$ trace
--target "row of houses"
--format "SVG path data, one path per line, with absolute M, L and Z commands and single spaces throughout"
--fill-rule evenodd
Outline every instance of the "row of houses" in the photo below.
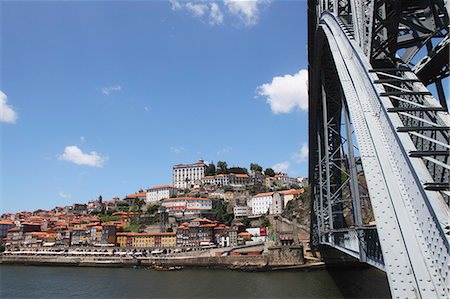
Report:
M 205 185 L 218 187 L 229 186 L 240 187 L 250 185 L 257 183 L 264 184 L 267 188 L 282 187 L 286 187 L 290 188 L 295 185 L 302 186 L 306 183 L 302 177 L 296 178 L 289 177 L 286 173 L 279 172 L 273 177 L 266 176 L 261 172 L 251 172 L 250 175 L 246 174 L 219 174 L 212 176 L 205 176 L 207 165 L 202 159 L 192 164 L 178 164 L 173 166 L 173 186 L 180 189 L 191 188 L 201 185 Z
M 231 227 L 222 224 L 217 221 L 213 221 L 206 218 L 196 218 L 188 222 L 181 223 L 174 232 L 154 233 L 131 233 L 127 232 L 117 233 L 117 246 L 131 248 L 180 248 L 185 247 L 196 248 L 210 246 L 219 246 L 223 247 L 243 245 L 254 237 L 260 242 L 262 235 L 253 231 L 266 231 L 266 229 L 251 229 L 253 234 L 245 230 L 245 226 L 241 223 L 237 223 Z M 263 238 L 266 238 L 266 233 Z

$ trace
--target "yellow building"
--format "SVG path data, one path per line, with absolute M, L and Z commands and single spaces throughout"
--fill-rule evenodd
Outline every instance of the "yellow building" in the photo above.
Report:
M 176 247 L 176 233 L 174 232 L 170 232 L 166 233 L 159 233 L 159 235 L 161 239 L 161 247 L 168 248 L 172 247 Z
M 117 233 L 117 245 L 120 247 L 149 248 L 164 247 L 162 248 L 176 247 L 176 232 L 160 233 L 157 232 L 153 233 L 131 233 L 127 232 L 125 233 Z

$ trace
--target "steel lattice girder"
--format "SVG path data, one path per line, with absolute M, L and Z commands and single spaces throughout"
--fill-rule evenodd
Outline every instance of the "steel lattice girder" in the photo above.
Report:
M 449 216 L 448 207 L 440 205 L 439 195 L 435 193 L 425 192 L 418 179 L 417 170 L 421 168 L 419 160 L 411 162 L 404 151 L 415 146 L 406 137 L 396 134 L 394 126 L 399 120 L 387 115 L 388 102 L 382 100 L 379 96 L 383 87 L 374 88 L 373 76 L 368 71 L 371 67 L 361 50 L 354 46 L 335 17 L 330 14 L 323 14 L 323 24 L 319 30 L 314 32 L 314 48 L 314 59 L 310 58 L 310 90 L 310 177 L 314 180 L 317 146 L 317 123 L 311 120 L 320 116 L 318 104 L 313 101 L 318 98 L 317 90 L 320 79 L 321 66 L 319 62 L 321 58 L 319 52 L 326 51 L 328 42 L 346 99 L 350 107 L 351 114 L 361 152 L 378 226 L 378 230 L 384 255 L 387 274 L 390 282 L 392 293 L 395 297 L 448 297 L 448 239 L 444 234 L 439 220 Z M 310 17 L 316 18 L 315 13 L 310 8 Z M 398 186 L 388 184 L 388 182 L 397 182 Z M 427 173 L 421 173 L 422 178 Z M 316 216 L 312 214 L 313 222 Z M 436 252 L 436 247 L 440 253 Z

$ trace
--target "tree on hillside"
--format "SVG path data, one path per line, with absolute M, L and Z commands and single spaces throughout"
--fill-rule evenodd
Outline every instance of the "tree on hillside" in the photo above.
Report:
M 238 174 L 248 174 L 248 170 L 246 168 L 240 167 L 233 167 L 229 168 L 229 173 Z
M 211 163 L 207 166 L 207 167 L 205 171 L 205 176 L 214 176 L 216 173 L 216 168 L 213 162 Z
M 251 163 L 250 166 L 250 170 L 256 172 L 262 172 L 263 168 L 259 165 L 255 163 Z
M 228 174 L 229 172 L 227 163 L 223 161 L 218 161 L 217 164 L 217 173 L 220 174 Z
M 274 177 L 275 176 L 275 172 L 272 168 L 268 168 L 264 171 L 265 175 L 266 175 L 270 177 Z

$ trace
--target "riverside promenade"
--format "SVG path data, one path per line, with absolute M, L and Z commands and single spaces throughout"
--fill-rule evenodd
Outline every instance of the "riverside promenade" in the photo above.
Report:
M 136 254 L 140 252 L 130 252 L 126 253 L 109 251 L 97 253 L 88 252 L 68 253 L 70 252 L 31 251 L 5 252 L 0 257 L 0 264 L 38 265 L 73 266 L 100 267 L 123 267 L 163 265 L 168 266 L 199 267 L 225 269 L 237 269 L 253 271 L 320 268 L 324 264 L 318 261 L 309 261 L 303 257 L 303 248 L 300 246 L 286 246 L 282 247 L 269 247 L 266 253 L 259 254 L 255 254 L 255 250 L 236 250 L 236 254 L 229 254 L 229 249 L 226 255 L 222 255 L 223 250 L 214 249 L 204 251 L 173 254 L 162 254 L 146 256 Z

